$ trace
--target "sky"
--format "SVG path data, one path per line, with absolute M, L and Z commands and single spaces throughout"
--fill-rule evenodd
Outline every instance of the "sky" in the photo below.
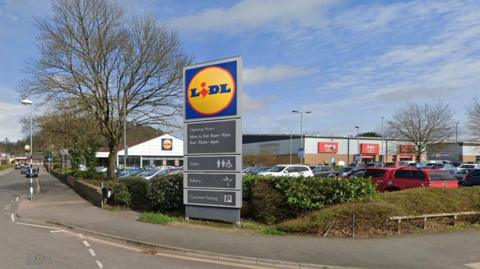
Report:
M 460 122 L 459 132 L 462 137 L 469 137 L 467 109 L 473 98 L 480 98 L 480 1 L 434 1 L 284 0 L 205 0 L 201 1 L 149 0 L 118 0 L 127 12 L 127 16 L 153 15 L 163 24 L 178 32 L 186 53 L 192 56 L 196 63 L 239 55 L 243 61 L 243 123 L 244 133 L 300 133 L 300 116 L 291 110 L 312 111 L 304 116 L 303 123 L 305 133 L 315 135 L 348 135 L 356 133 L 354 126 L 360 126 L 360 132 L 372 131 L 381 132 L 381 117 L 388 119 L 409 102 L 426 103 L 442 101 L 449 104 L 455 113 L 455 120 Z M 35 20 L 51 16 L 50 2 L 46 0 L 0 0 L 0 139 L 16 140 L 24 136 L 19 120 L 29 114 L 27 108 L 19 103 L 20 97 L 16 90 L 20 81 L 29 76 L 24 71 L 30 61 L 38 57 Z

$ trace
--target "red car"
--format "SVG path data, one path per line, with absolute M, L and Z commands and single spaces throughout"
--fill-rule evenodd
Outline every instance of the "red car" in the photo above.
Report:
M 349 176 L 349 178 L 360 177 L 364 177 L 371 178 L 372 182 L 376 184 L 379 191 L 395 191 L 412 188 L 421 187 L 441 187 L 458 188 L 458 182 L 454 176 L 447 171 L 426 169 L 421 169 L 410 167 L 402 167 L 400 168 L 370 168 L 357 170 Z

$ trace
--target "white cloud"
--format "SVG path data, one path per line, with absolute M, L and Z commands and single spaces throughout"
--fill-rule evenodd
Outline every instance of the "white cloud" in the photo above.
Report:
M 266 104 L 265 100 L 257 99 L 256 99 L 249 95 L 245 93 L 243 93 L 241 97 L 242 97 L 242 108 L 245 113 L 254 113 L 265 110 L 266 106 Z
M 11 142 L 23 137 L 21 130 L 22 130 L 20 122 L 20 118 L 26 115 L 27 111 L 26 107 L 20 104 L 16 104 L 8 103 L 0 101 L 0 139 L 9 138 Z
M 286 0 L 244 0 L 228 8 L 217 8 L 207 9 L 198 13 L 198 14 L 174 18 L 169 24 L 178 30 L 192 31 L 233 32 L 240 32 L 250 30 L 255 30 L 264 29 L 273 25 L 280 26 L 293 23 L 298 25 L 318 27 L 322 22 L 323 13 L 335 0 L 298 0 L 294 1 Z
M 313 70 L 305 68 L 300 67 L 296 67 L 284 65 L 277 65 L 270 68 L 264 67 L 245 68 L 243 71 L 243 80 L 246 85 L 251 84 L 256 84 L 270 82 L 284 81 L 289 79 L 301 77 L 311 75 L 313 72 Z

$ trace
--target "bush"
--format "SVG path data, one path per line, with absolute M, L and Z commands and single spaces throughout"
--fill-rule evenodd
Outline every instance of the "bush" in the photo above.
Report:
M 127 177 L 122 179 L 121 178 L 121 182 L 125 184 L 131 197 L 131 208 L 136 209 L 149 209 L 150 205 L 150 201 L 148 198 L 149 184 L 150 182 L 142 178 L 138 177 Z
M 114 187 L 113 196 L 113 201 L 115 205 L 130 207 L 131 203 L 131 196 L 125 183 L 126 182 L 120 182 Z
M 275 177 L 266 179 L 278 190 L 286 197 L 287 204 L 298 213 L 319 209 L 326 206 L 355 200 L 361 198 L 371 198 L 376 194 L 375 185 L 368 179 L 359 178 L 346 180 L 331 178 L 299 177 L 301 178 Z
M 283 195 L 279 191 L 274 189 L 268 181 L 264 180 L 258 180 L 253 182 L 252 189 L 252 194 L 251 198 L 253 213 L 255 219 L 264 223 L 272 224 L 287 218 L 288 216 L 288 209 L 286 206 L 286 201 Z
M 172 175 L 153 179 L 150 183 L 150 188 L 148 193 L 148 197 L 151 202 L 152 209 L 156 211 L 166 212 L 171 211 L 178 211 L 183 210 L 183 177 L 180 173 L 179 175 Z

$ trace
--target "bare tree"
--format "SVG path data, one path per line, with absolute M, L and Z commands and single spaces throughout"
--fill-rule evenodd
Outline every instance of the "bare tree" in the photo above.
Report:
M 439 102 L 434 104 L 427 104 L 421 105 L 413 103 L 408 104 L 405 108 L 401 109 L 393 116 L 391 121 L 388 121 L 389 130 L 389 135 L 395 138 L 409 140 L 414 144 L 416 149 L 415 152 L 417 161 L 421 160 L 421 155 L 427 150 L 427 144 L 441 143 L 452 136 L 454 132 L 453 113 L 447 104 Z
M 29 70 L 32 78 L 21 83 L 20 89 L 23 95 L 39 95 L 47 102 L 52 99 L 78 99 L 82 107 L 93 115 L 109 148 L 108 177 L 113 178 L 119 144 L 125 117 L 131 125 L 160 124 L 168 126 L 174 125 L 173 119 L 178 116 L 181 105 L 181 90 L 182 68 L 191 61 L 183 52 L 176 34 L 168 30 L 151 17 L 135 18 L 131 20 L 126 19 L 121 8 L 114 1 L 104 0 L 56 0 L 53 4 L 53 17 L 38 22 L 40 33 L 38 40 L 40 51 L 40 58 L 32 64 Z
M 469 117 L 469 126 L 474 134 L 478 137 L 480 137 L 480 103 L 479 99 L 474 99 L 472 103 L 468 108 L 467 110 Z

